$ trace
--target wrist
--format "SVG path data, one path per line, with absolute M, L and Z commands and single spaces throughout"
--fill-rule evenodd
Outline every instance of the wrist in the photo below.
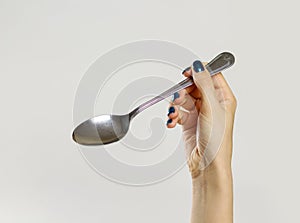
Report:
M 226 166 L 227 165 L 216 165 L 212 164 L 203 170 L 200 170 L 199 175 L 198 173 L 196 177 L 192 177 L 192 184 L 194 189 L 204 189 L 208 187 L 213 188 L 221 188 L 232 187 L 232 170 L 230 165 Z

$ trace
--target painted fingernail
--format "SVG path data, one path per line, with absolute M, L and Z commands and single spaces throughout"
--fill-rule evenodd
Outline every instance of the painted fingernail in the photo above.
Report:
M 194 60 L 193 67 L 193 68 L 196 73 L 204 71 L 204 67 L 202 63 L 198 60 L 196 60 L 195 62 Z
M 168 117 L 172 112 L 173 114 L 175 111 L 175 109 L 172 105 L 169 109 Z
M 172 119 L 170 119 L 167 121 L 167 125 L 171 123 L 172 123 Z
M 180 96 L 178 92 L 175 92 L 173 96 L 173 101 L 175 101 L 178 97 L 179 99 L 179 95 Z
M 191 69 L 191 67 L 188 67 L 182 71 L 182 75 L 183 74 Z

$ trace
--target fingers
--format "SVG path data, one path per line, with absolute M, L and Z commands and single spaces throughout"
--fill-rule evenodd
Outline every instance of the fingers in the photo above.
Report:
M 168 114 L 168 118 L 169 118 L 167 122 L 167 127 L 170 128 L 174 128 L 176 125 L 178 121 L 178 108 L 172 105 L 169 108 Z
M 183 129 L 183 130 L 191 128 L 191 127 L 196 125 L 196 121 L 198 116 L 198 111 L 200 110 L 201 102 L 200 100 L 196 100 L 194 104 L 193 103 L 193 107 L 191 110 L 187 110 L 181 106 L 180 105 L 176 105 L 173 103 L 171 103 L 169 108 L 167 116 L 168 116 L 167 127 L 169 128 L 173 128 L 178 124 L 182 125 Z
M 188 67 L 182 71 L 182 73 L 185 77 L 189 77 L 193 74 L 192 73 L 191 67 Z
M 182 71 L 182 74 L 186 77 L 188 77 L 192 76 L 192 67 L 188 67 Z M 202 64 L 206 66 L 207 64 L 207 62 L 202 62 L 204 63 Z
M 182 71 L 182 74 L 186 77 L 190 77 L 192 76 L 192 72 L 191 67 L 188 67 Z M 197 89 L 195 85 L 194 84 L 184 89 L 188 92 L 186 93 L 190 93 L 192 92 L 196 89 Z
M 179 106 L 173 105 L 175 104 L 170 104 L 170 105 L 167 116 L 168 116 L 167 125 L 168 128 L 174 128 L 177 124 L 184 125 L 186 124 L 186 120 L 187 120 L 191 113 L 186 111 L 183 111 L 181 107 Z
M 168 128 L 173 128 L 177 125 L 175 124 L 179 124 L 183 125 L 188 118 L 191 112 L 193 114 L 197 113 L 197 110 L 199 103 L 196 103 L 197 100 L 190 95 L 195 89 L 197 89 L 195 85 L 187 89 L 184 89 L 180 91 L 175 93 L 173 96 L 173 101 L 170 106 L 169 109 L 167 125 Z M 182 72 L 187 78 L 193 74 L 190 67 L 186 69 Z
M 184 76 L 188 77 L 193 76 L 194 83 L 196 84 L 186 89 L 189 94 L 193 97 L 197 99 L 201 99 L 205 94 L 204 103 L 209 100 L 213 100 L 220 103 L 223 107 L 228 108 L 235 110 L 236 106 L 236 99 L 230 87 L 221 73 L 216 74 L 212 76 L 205 70 L 204 66 L 207 63 L 202 63 L 199 61 L 195 61 L 192 67 L 188 67 L 182 72 Z
M 230 102 L 236 104 L 236 100 L 234 95 L 230 87 L 224 77 L 220 72 L 212 77 L 213 83 L 218 95 L 218 98 L 221 103 L 226 103 Z
M 200 91 L 200 92 L 203 96 L 205 95 L 212 94 L 213 91 L 214 93 L 214 85 L 211 76 L 207 70 L 205 70 L 204 65 L 198 60 L 193 63 L 193 67 L 192 72 L 194 82 L 197 87 Z
M 204 65 L 199 60 L 194 62 L 192 66 L 185 69 L 182 73 L 185 77 L 191 77 L 192 75 L 195 84 L 174 94 L 173 98 L 173 102 L 170 106 L 168 115 L 167 128 L 174 128 L 177 124 L 181 124 L 185 128 L 193 124 L 193 123 L 188 124 L 189 122 L 190 116 L 195 116 L 199 112 L 201 107 L 203 113 L 207 113 L 211 111 L 211 106 L 215 106 L 218 104 L 224 105 L 227 111 L 227 107 L 232 108 L 236 108 L 236 100 L 228 84 L 225 79 L 221 73 L 219 73 L 211 77 L 210 73 L 205 69 Z M 226 106 L 229 104 L 231 106 Z M 181 110 L 182 107 L 184 111 Z
M 193 84 L 193 85 L 187 88 L 186 89 L 189 94 L 194 98 L 197 99 L 201 99 L 201 93 L 198 88 L 197 88 L 195 84 Z M 191 77 L 193 75 L 192 68 L 193 67 L 189 67 L 185 69 L 182 73 L 185 77 Z M 206 62 L 202 62 L 204 63 L 202 64 L 206 66 L 207 63 Z
M 184 89 L 180 91 L 175 93 L 173 97 L 173 104 L 176 105 L 180 106 L 189 111 L 195 109 L 195 99 L 189 95 L 187 91 Z

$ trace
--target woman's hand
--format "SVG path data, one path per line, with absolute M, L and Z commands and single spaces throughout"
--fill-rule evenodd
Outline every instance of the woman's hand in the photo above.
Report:
M 200 61 L 195 61 L 192 67 L 185 69 L 183 73 L 186 77 L 193 76 L 194 84 L 186 89 L 174 94 L 174 99 L 169 109 L 167 128 L 173 128 L 178 124 L 182 124 L 183 136 L 188 164 L 193 180 L 193 199 L 191 221 L 193 223 L 233 223 L 233 192 L 231 166 L 232 148 L 232 134 L 236 104 L 236 100 L 230 88 L 221 73 L 214 75 L 212 78 Z
M 221 73 L 219 73 L 211 77 L 208 71 L 204 67 L 200 61 L 194 61 L 193 66 L 183 70 L 183 75 L 187 77 L 192 76 L 195 84 L 175 94 L 169 109 L 167 128 L 173 128 L 178 124 L 182 125 L 183 134 L 188 164 L 193 178 L 195 178 L 206 168 L 231 169 L 232 143 L 232 133 L 235 110 L 236 110 L 236 100 L 230 88 Z

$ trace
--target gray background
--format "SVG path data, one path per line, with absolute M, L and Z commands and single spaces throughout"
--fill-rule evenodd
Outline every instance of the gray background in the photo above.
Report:
M 0 186 L 0 222 L 188 222 L 191 208 L 191 184 L 186 166 L 171 178 L 159 184 L 146 187 L 129 187 L 111 182 L 100 176 L 88 166 L 70 137 L 73 128 L 72 110 L 76 89 L 81 78 L 91 63 L 102 54 L 119 45 L 136 40 L 147 39 L 159 39 L 174 42 L 194 51 L 204 60 L 208 60 L 221 51 L 229 50 L 235 54 L 238 63 L 226 75 L 239 101 L 236 120 L 234 152 L 235 222 L 299 222 L 299 202 L 300 198 L 299 163 L 299 77 L 298 73 L 299 55 L 299 7 L 297 1 L 257 1 L 156 1 L 7 1 L 0 0 L 0 95 L 1 99 Z M 172 80 L 175 73 L 167 72 L 166 76 Z

